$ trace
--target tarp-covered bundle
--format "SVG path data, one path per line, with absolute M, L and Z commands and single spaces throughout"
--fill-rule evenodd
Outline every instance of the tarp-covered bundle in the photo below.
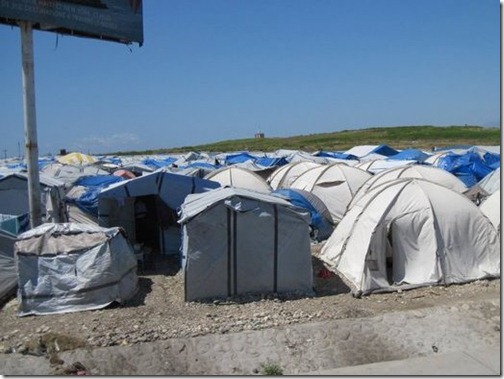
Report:
M 180 221 L 183 231 L 183 249 L 182 266 L 184 271 L 185 291 L 185 300 L 190 301 L 246 294 L 298 292 L 313 294 L 309 228 L 310 218 L 309 213 L 276 196 L 238 188 L 221 188 L 202 194 L 188 196 L 181 208 Z
M 98 309 L 103 308 L 115 301 L 122 303 L 134 296 L 137 290 L 137 262 L 131 245 L 120 228 L 104 228 L 81 224 L 65 223 L 61 224 L 45 224 L 19 235 L 14 247 L 17 258 L 19 315 L 24 316 L 33 314 L 40 315 Z
M 350 208 L 321 251 L 321 259 L 348 283 L 355 295 L 440 284 L 462 283 L 485 278 L 500 277 L 500 247 L 497 232 L 478 207 L 463 195 L 442 186 L 423 179 L 401 178 L 386 183 L 371 190 Z

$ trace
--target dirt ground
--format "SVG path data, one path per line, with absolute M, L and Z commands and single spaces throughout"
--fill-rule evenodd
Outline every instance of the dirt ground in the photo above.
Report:
M 7 354 L 19 353 L 47 357 L 55 367 L 63 364 L 59 356 L 62 352 L 79 348 L 95 349 L 113 346 L 133 346 L 141 343 L 210 335 L 223 335 L 245 331 L 257 331 L 312 322 L 370 317 L 408 310 L 424 310 L 431 307 L 455 305 L 461 302 L 492 300 L 500 299 L 500 280 L 483 280 L 461 285 L 427 287 L 394 293 L 374 294 L 360 298 L 353 298 L 349 289 L 337 276 L 326 271 L 317 256 L 321 246 L 315 244 L 312 248 L 315 297 L 285 296 L 276 297 L 266 296 L 252 296 L 233 299 L 212 301 L 207 303 L 184 303 L 184 289 L 183 274 L 173 260 L 167 259 L 153 267 L 146 267 L 139 275 L 139 293 L 125 305 L 112 305 L 104 309 L 54 315 L 20 317 L 16 315 L 18 301 L 14 298 L 5 303 L 0 311 L 0 353 Z

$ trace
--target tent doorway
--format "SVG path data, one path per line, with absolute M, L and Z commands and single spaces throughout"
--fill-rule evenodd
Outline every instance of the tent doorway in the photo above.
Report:
M 148 195 L 144 196 L 140 196 L 135 199 L 135 242 L 143 245 L 143 250 L 149 252 L 149 254 L 155 255 L 160 253 L 160 233 L 158 213 L 156 207 L 158 195 Z

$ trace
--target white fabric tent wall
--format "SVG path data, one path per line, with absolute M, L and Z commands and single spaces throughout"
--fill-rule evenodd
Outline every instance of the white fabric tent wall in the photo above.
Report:
M 323 201 L 329 210 L 335 223 L 339 222 L 343 216 L 349 203 L 356 192 L 372 175 L 367 172 L 355 167 L 348 166 L 343 164 L 336 163 L 334 164 L 317 167 L 307 170 L 293 181 L 289 188 L 305 190 L 313 193 Z
M 499 188 L 492 194 L 483 201 L 479 206 L 479 207 L 483 214 L 487 217 L 498 232 L 500 237 L 500 230 L 501 208 L 501 193 Z
M 358 145 L 360 146 L 355 146 L 348 150 L 344 152 L 346 154 L 353 155 L 359 158 L 361 158 L 368 155 L 372 153 L 373 150 L 380 146 L 381 145 Z
M 422 178 L 444 186 L 453 190 L 459 193 L 464 193 L 467 189 L 464 183 L 454 175 L 447 171 L 434 166 L 420 165 L 416 164 L 412 165 L 401 166 L 389 169 L 376 174 L 364 183 L 357 192 L 348 206 L 350 207 L 355 203 L 371 189 L 389 181 L 399 178 Z
M 436 284 L 462 283 L 478 279 L 500 276 L 500 251 L 498 235 L 490 222 L 470 200 L 457 192 L 423 179 L 405 178 L 391 181 L 370 191 L 351 207 L 321 250 L 321 260 L 347 281 L 356 295 Z M 387 255 L 393 258 L 392 273 L 387 273 Z
M 228 186 L 253 190 L 260 192 L 267 193 L 271 192 L 272 188 L 261 176 L 247 169 L 233 166 L 227 166 L 212 172 L 205 176 L 205 179 L 214 181 L 221 184 L 221 186 Z
M 500 167 L 499 167 L 493 171 L 482 179 L 477 185 L 478 185 L 485 191 L 489 194 L 492 194 L 498 190 L 500 190 L 500 182 L 501 176 Z
M 180 222 L 183 227 L 183 255 L 182 266 L 184 271 L 185 291 L 185 301 L 190 301 L 247 294 L 295 292 L 299 291 L 305 294 L 312 294 L 313 284 L 309 231 L 310 218 L 308 213 L 292 206 L 289 202 L 274 196 L 237 188 L 221 188 L 198 195 L 189 195 L 182 207 Z
M 281 188 L 289 188 L 292 182 L 300 175 L 309 169 L 322 166 L 321 164 L 315 162 L 307 161 L 300 161 L 298 162 L 289 163 L 276 169 L 269 177 L 267 181 L 274 190 Z
M 330 164 L 331 163 L 331 159 L 327 157 L 318 157 L 304 151 L 297 151 L 295 154 L 291 155 L 288 159 L 289 163 L 304 162 L 312 162 L 324 165 L 326 164 Z
M 414 160 L 388 160 L 384 155 L 383 159 L 377 159 L 375 158 L 367 160 L 364 159 L 353 167 L 360 168 L 372 174 L 377 174 L 386 170 L 397 167 L 401 167 L 405 165 L 413 165 L 418 162 Z

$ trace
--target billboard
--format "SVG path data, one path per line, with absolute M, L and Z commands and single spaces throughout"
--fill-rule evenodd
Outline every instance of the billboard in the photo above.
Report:
M 0 23 L 11 25 L 17 25 L 18 21 L 31 21 L 34 29 L 55 32 L 61 34 L 107 40 L 129 44 L 135 42 L 142 46 L 143 39 L 142 0 L 0 0 Z

